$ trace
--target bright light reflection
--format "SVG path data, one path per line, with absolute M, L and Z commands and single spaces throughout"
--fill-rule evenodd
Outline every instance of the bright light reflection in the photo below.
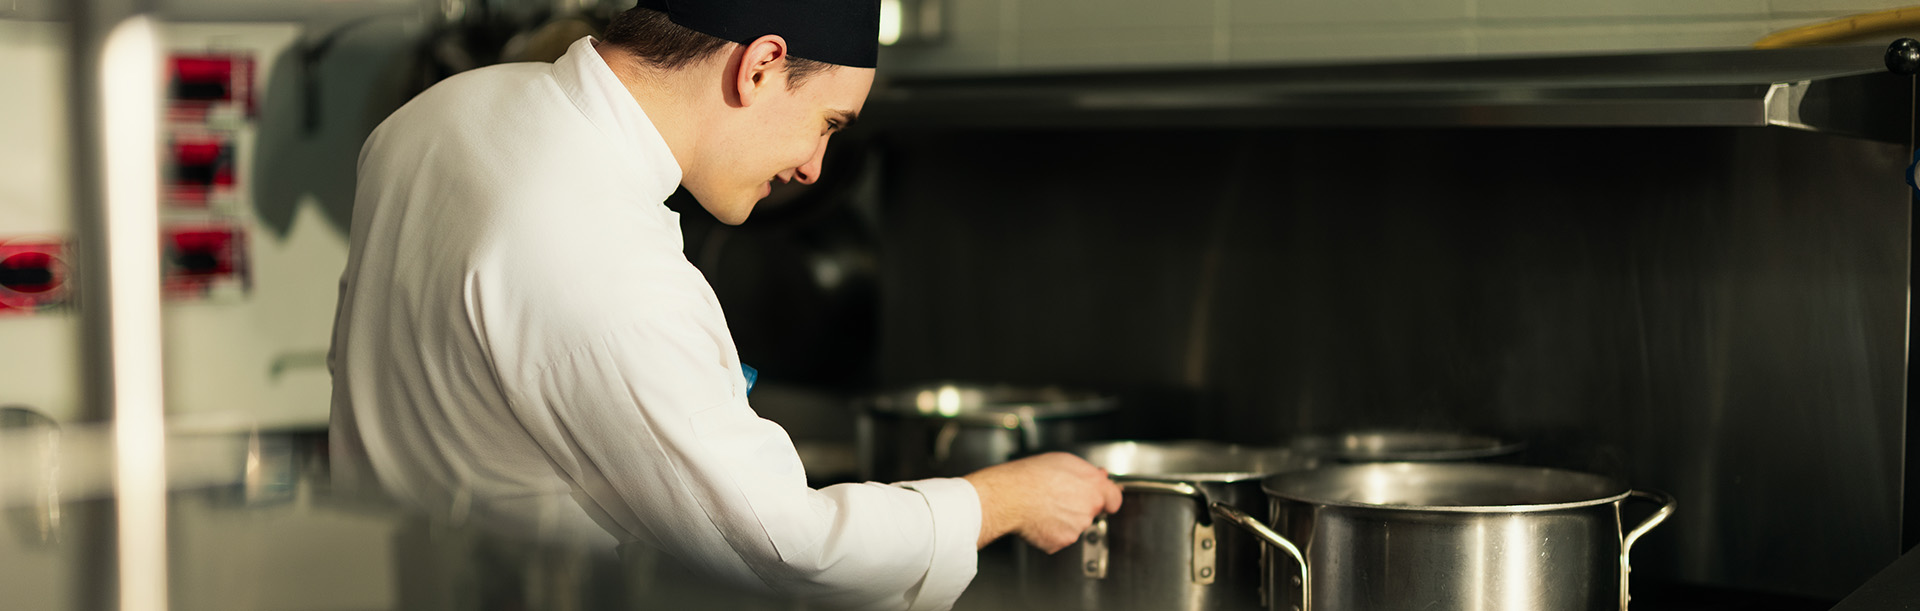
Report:
M 962 398 L 959 389 L 953 386 L 943 386 L 936 392 L 936 400 L 937 410 L 941 415 L 951 417 L 959 414 L 962 406 Z
M 903 20 L 901 0 L 881 0 L 879 23 L 878 42 L 882 45 L 892 45 L 897 43 L 901 37 Z
M 105 245 L 109 294 L 111 354 L 100 356 L 111 359 L 118 535 L 119 608 L 124 611 L 163 611 L 167 609 L 164 426 L 162 409 L 159 229 L 159 53 L 153 20 L 139 15 L 116 25 L 104 42 L 100 67 L 101 129 L 103 136 Z
M 1396 504 L 1395 492 L 1408 484 L 1393 474 L 1381 468 L 1364 470 L 1358 489 L 1359 497 L 1353 500 L 1364 503 L 1380 505 Z
M 1536 606 L 1534 589 L 1541 578 L 1534 575 L 1532 569 L 1536 560 L 1529 519 L 1521 515 L 1508 516 L 1498 561 L 1501 568 L 1500 579 L 1500 591 L 1505 609 L 1524 609 Z
M 1488 571 L 1490 562 L 1488 556 L 1497 553 L 1488 538 L 1488 530 L 1484 521 L 1475 520 L 1472 525 L 1468 539 L 1460 543 L 1467 556 L 1464 575 L 1473 576 L 1482 576 L 1489 575 Z M 1486 590 L 1488 585 L 1486 579 L 1463 579 L 1464 587 L 1468 590 L 1463 597 L 1465 601 L 1473 601 L 1481 606 L 1475 608 L 1484 608 L 1488 600 Z

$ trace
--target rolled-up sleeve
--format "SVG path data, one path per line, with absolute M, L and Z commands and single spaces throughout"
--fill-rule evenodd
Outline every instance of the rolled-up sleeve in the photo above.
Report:
M 790 438 L 779 425 L 758 417 L 747 404 L 731 343 L 694 319 L 678 325 L 672 319 L 647 321 L 578 345 L 543 364 L 513 408 L 570 483 L 587 513 L 622 542 L 643 542 L 676 558 L 695 571 L 784 596 L 794 596 L 838 608 L 936 610 L 950 608 L 975 575 L 981 509 L 976 491 L 963 479 L 936 479 L 896 484 L 862 483 L 811 489 Z
M 921 492 L 927 503 L 933 519 L 933 552 L 931 564 L 916 596 L 911 596 L 913 611 L 948 609 L 970 583 L 977 570 L 976 548 L 981 528 L 981 508 L 976 490 L 966 480 L 942 478 L 903 483 L 898 485 Z

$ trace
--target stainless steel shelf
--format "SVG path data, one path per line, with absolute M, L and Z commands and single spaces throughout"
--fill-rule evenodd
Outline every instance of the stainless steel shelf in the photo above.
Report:
M 1511 127 L 1784 126 L 1901 143 L 1908 143 L 1913 129 L 1914 77 L 1890 73 L 1883 63 L 1883 46 L 1851 46 L 1798 49 L 1725 51 L 1164 71 L 940 77 L 891 80 L 876 87 L 866 114 L 881 125 L 895 128 L 972 126 L 1023 127 Z

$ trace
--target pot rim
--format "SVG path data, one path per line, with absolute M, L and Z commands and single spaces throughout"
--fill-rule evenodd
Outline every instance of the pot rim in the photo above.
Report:
M 1348 430 L 1326 435 L 1302 435 L 1294 438 L 1287 444 L 1303 451 L 1319 453 L 1346 462 L 1402 462 L 1461 461 L 1515 454 L 1525 448 L 1525 443 L 1489 433 L 1403 428 L 1370 428 Z
M 1091 461 L 1110 472 L 1110 478 L 1116 481 L 1145 481 L 1171 483 L 1232 483 L 1256 481 L 1275 474 L 1301 470 L 1313 467 L 1316 462 L 1313 457 L 1284 446 L 1245 445 L 1198 439 L 1154 440 L 1127 440 L 1123 439 L 1084 443 L 1065 448 L 1069 452 Z M 1254 461 L 1271 460 L 1277 464 L 1266 470 L 1247 470 L 1243 469 L 1153 472 L 1128 472 L 1100 462 L 1097 456 L 1103 450 L 1129 447 L 1166 451 L 1188 450 L 1240 455 Z M 1235 465 L 1241 467 L 1258 465 Z
M 936 382 L 900 388 L 866 397 L 858 403 L 862 411 L 906 418 L 955 421 L 1008 428 L 1018 428 L 1020 419 L 1047 420 L 1105 414 L 1115 410 L 1118 402 L 1114 396 L 1089 390 L 1050 385 L 985 384 L 961 382 Z
M 1145 481 L 1169 483 L 1233 483 L 1259 480 L 1272 474 L 1268 473 L 1235 472 L 1210 472 L 1206 473 L 1177 473 L 1142 475 L 1133 475 L 1111 474 L 1110 479 L 1117 481 Z
M 1555 468 L 1469 463 L 1436 463 L 1402 462 L 1334 466 L 1303 472 L 1275 474 L 1262 479 L 1261 489 L 1271 499 L 1280 499 L 1309 505 L 1400 512 L 1455 513 L 1467 514 L 1530 513 L 1577 509 L 1617 503 L 1631 495 L 1631 489 L 1615 479 L 1589 473 Z M 1593 478 L 1611 492 L 1597 497 L 1551 503 L 1460 505 L 1423 505 L 1371 503 L 1345 499 L 1311 498 L 1304 495 L 1276 489 L 1276 484 L 1290 477 L 1309 477 L 1316 473 L 1323 476 L 1327 471 L 1350 470 L 1354 471 L 1377 470 L 1390 468 L 1434 471 L 1465 470 L 1548 473 L 1564 477 Z

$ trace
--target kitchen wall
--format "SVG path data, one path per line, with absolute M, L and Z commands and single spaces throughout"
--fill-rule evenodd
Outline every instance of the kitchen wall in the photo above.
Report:
M 1054 71 L 1091 68 L 1213 66 L 1427 57 L 1468 57 L 1525 54 L 1619 52 L 1640 50 L 1744 47 L 1771 32 L 1853 14 L 1915 4 L 1909 0 L 1187 0 L 929 0 L 945 4 L 946 39 L 933 43 L 887 48 L 881 64 L 888 74 L 907 75 L 1022 70 Z
M 1053 383 L 1115 390 L 1127 404 L 1127 435 L 1276 443 L 1298 436 L 1377 427 L 1489 431 L 1529 442 L 1522 460 L 1601 473 L 1675 494 L 1681 508 L 1634 550 L 1636 582 L 1694 583 L 1838 599 L 1899 555 L 1910 215 L 1902 146 L 1772 128 L 1638 129 L 895 131 L 883 138 L 879 379 L 889 385 L 936 379 Z
M 66 38 L 58 23 L 0 20 L 0 78 L 9 88 L 0 117 L 0 200 L 0 241 L 19 238 L 56 239 L 69 234 L 71 220 L 67 203 L 70 197 L 69 157 L 66 95 Z M 64 313 L 0 317 L 0 404 L 24 404 L 59 415 L 75 413 L 78 392 L 77 317 Z
M 441 5 L 413 0 L 358 0 L 292 8 L 263 0 L 174 0 L 160 6 L 174 20 L 287 20 L 277 23 L 170 26 L 173 46 L 239 45 L 257 49 L 266 94 L 259 130 L 245 133 L 241 165 L 253 224 L 253 288 L 246 300 L 217 303 L 185 303 L 169 306 L 170 407 L 215 426 L 236 422 L 309 427 L 324 421 L 327 380 L 319 363 L 330 321 L 334 279 L 344 255 L 343 231 L 356 140 L 398 101 L 394 72 L 405 69 L 400 52 L 424 35 L 423 19 Z M 1139 2 L 1130 0 L 944 0 L 948 34 L 937 44 L 889 48 L 883 64 L 886 74 L 903 75 L 1002 70 L 1059 70 L 1145 66 L 1199 66 L 1411 57 L 1607 51 L 1743 45 L 1771 30 L 1901 4 L 1886 0 L 1733 0 L 1602 2 L 1483 0 L 1252 1 Z M 18 0 L 0 5 L 0 75 L 19 85 L 0 117 L 0 133 L 10 145 L 0 151 L 0 236 L 65 236 L 68 222 L 64 39 L 52 0 Z M 63 417 L 74 412 L 78 393 L 74 350 L 75 318 L 66 312 L 0 319 L 0 403 L 22 403 Z M 293 75 L 296 42 L 311 42 L 364 15 L 380 17 L 343 32 L 336 52 L 316 63 L 325 83 L 321 129 L 303 129 L 302 82 Z
M 206 298 L 170 299 L 165 307 L 168 407 L 177 428 L 222 429 L 325 426 L 331 384 L 324 365 L 340 268 L 344 266 L 355 158 L 366 133 L 406 97 L 412 48 L 425 31 L 416 15 L 387 13 L 336 30 L 349 19 L 335 13 L 308 10 L 317 27 L 289 22 L 169 23 L 162 29 L 166 49 L 183 52 L 238 52 L 254 58 L 259 115 L 235 124 L 237 178 L 234 198 L 214 214 L 168 212 L 168 222 L 220 218 L 237 222 L 247 236 L 248 288 Z M 0 121 L 0 241 L 19 237 L 71 239 L 67 91 L 67 32 L 62 22 L 0 18 L 0 77 L 12 85 Z M 0 404 L 24 405 L 64 420 L 79 413 L 78 315 L 70 310 L 0 316 Z M 306 45 L 337 31 L 335 44 L 313 57 L 311 73 L 303 69 Z M 185 7 L 215 17 L 207 3 Z M 229 11 L 261 7 L 242 3 L 223 6 Z M 319 107 L 307 112 L 308 89 Z M 372 11 L 371 2 L 345 8 Z

